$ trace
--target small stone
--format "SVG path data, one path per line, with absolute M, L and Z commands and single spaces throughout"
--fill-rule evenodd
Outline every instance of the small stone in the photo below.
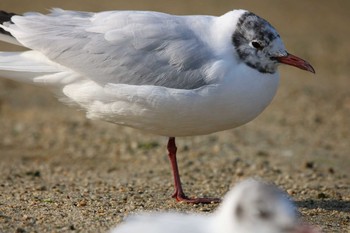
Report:
M 266 157 L 269 156 L 269 153 L 266 151 L 261 150 L 257 152 L 257 155 L 262 157 Z
M 15 231 L 15 233 L 26 233 L 26 230 L 22 228 L 17 228 Z
M 335 171 L 331 166 L 328 170 L 328 171 L 330 174 L 334 174 L 335 172 Z
M 296 191 L 292 189 L 288 189 L 287 192 L 289 195 L 295 195 L 296 193 Z
M 242 169 L 237 169 L 236 171 L 236 175 L 240 177 L 244 175 L 244 173 Z
M 305 168 L 309 169 L 313 169 L 314 167 L 314 163 L 310 161 L 309 161 L 305 163 Z
M 323 122 L 323 118 L 320 116 L 315 116 L 314 118 L 314 122 L 318 124 L 322 124 Z
M 321 192 L 320 194 L 319 192 L 317 197 L 321 199 L 324 199 L 328 197 L 325 193 Z
M 83 207 L 87 205 L 87 202 L 84 200 L 82 200 L 78 202 L 77 206 L 79 207 Z
M 40 171 L 36 170 L 38 171 L 30 171 L 26 172 L 26 175 L 36 177 L 40 177 L 41 175 Z
M 39 191 L 46 191 L 47 189 L 47 187 L 45 186 L 40 186 L 40 187 L 36 189 Z

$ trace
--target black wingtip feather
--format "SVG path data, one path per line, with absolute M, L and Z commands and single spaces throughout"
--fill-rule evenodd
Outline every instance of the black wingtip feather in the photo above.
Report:
M 11 22 L 12 15 L 13 16 L 17 14 L 13 13 L 12 13 L 0 10 L 0 24 L 3 24 L 5 22 Z
M 12 22 L 11 19 L 14 15 L 16 15 L 15 13 L 11 13 L 0 10 L 0 24 L 6 23 L 7 22 L 11 23 Z M 11 34 L 3 29 L 1 27 L 0 29 L 0 33 L 3 34 L 12 36 L 11 35 Z

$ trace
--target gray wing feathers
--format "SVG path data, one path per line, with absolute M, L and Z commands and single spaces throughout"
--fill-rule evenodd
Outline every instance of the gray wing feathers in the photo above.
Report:
M 74 12 L 59 10 L 54 10 L 50 15 L 31 14 L 24 17 L 16 16 L 12 18 L 15 25 L 11 26 L 10 31 L 21 43 L 32 49 L 40 51 L 50 59 L 79 73 L 88 78 L 100 84 L 113 83 L 118 83 L 138 85 L 154 85 L 184 89 L 193 89 L 208 84 L 205 73 L 211 62 L 212 56 L 210 52 L 197 35 L 191 29 L 184 17 L 174 16 L 153 12 L 142 12 L 124 11 L 95 13 Z

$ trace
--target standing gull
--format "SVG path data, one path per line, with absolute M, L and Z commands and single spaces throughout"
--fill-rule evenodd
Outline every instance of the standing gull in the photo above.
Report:
M 112 230 L 111 233 L 137 233 L 141 232 L 146 233 L 211 233 L 317 233 L 317 230 L 301 222 L 298 218 L 296 208 L 283 191 L 272 185 L 260 181 L 249 179 L 238 184 L 230 191 L 226 195 L 223 202 L 215 212 L 211 214 L 188 214 L 172 212 L 162 213 L 146 213 L 129 217 L 122 223 Z
M 208 134 L 241 126 L 257 117 L 267 106 L 275 95 L 279 80 L 277 69 L 279 64 L 291 65 L 314 73 L 312 66 L 307 62 L 287 52 L 278 32 L 265 20 L 247 10 L 233 10 L 219 17 L 199 15 L 187 16 L 179 16 L 156 12 L 140 11 L 110 11 L 97 13 L 70 11 L 54 9 L 49 14 L 27 13 L 21 16 L 0 11 L 0 40 L 29 48 L 27 52 L 0 52 L 0 75 L 7 78 L 49 87 L 60 94 L 60 100 L 85 110 L 88 118 L 102 120 L 169 137 L 167 146 L 175 183 L 175 191 L 173 195 L 176 200 L 194 203 L 206 203 L 220 200 L 209 198 L 189 198 L 183 192 L 177 165 L 175 137 Z

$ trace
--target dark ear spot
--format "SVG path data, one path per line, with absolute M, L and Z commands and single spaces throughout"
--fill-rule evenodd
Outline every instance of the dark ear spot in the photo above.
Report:
M 239 206 L 238 204 L 235 210 L 235 216 L 238 218 L 236 219 L 241 219 L 243 217 L 244 213 L 243 207 L 239 204 Z
M 267 211 L 263 210 L 260 210 L 259 213 L 259 217 L 264 220 L 268 220 L 272 218 L 273 217 L 272 214 L 273 216 L 272 212 Z

